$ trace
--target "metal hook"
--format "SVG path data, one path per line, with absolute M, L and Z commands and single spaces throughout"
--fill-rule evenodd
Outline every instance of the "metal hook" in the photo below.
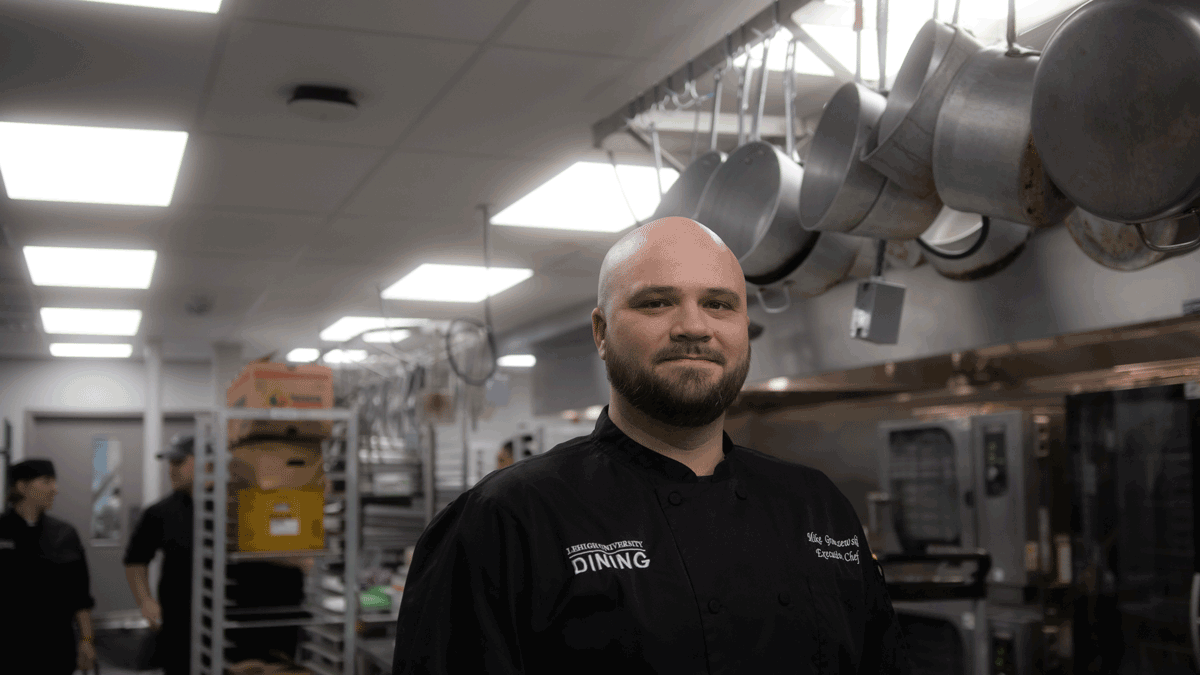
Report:
M 1012 57 L 1039 56 L 1042 52 L 1023 48 L 1016 44 L 1015 0 L 1009 0 L 1008 5 L 1007 25 L 1006 34 L 1008 48 L 1005 56 Z

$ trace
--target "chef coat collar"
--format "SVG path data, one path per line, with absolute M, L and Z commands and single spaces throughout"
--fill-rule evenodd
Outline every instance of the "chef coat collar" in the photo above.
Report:
M 715 468 L 711 477 L 705 477 L 703 481 L 685 464 L 650 449 L 633 440 L 612 422 L 608 414 L 609 406 L 605 405 L 597 419 L 596 426 L 591 436 L 592 440 L 607 450 L 646 469 L 659 476 L 673 481 L 695 483 L 700 482 L 721 482 L 733 477 L 729 460 L 733 455 L 735 446 L 727 433 L 722 432 L 724 458 Z

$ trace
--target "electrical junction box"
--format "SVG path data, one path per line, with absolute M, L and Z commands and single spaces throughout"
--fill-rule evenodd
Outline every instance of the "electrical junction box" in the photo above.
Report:
M 858 284 L 855 304 L 852 315 L 851 334 L 854 338 L 882 344 L 897 344 L 905 290 L 905 287 L 878 279 L 872 279 Z

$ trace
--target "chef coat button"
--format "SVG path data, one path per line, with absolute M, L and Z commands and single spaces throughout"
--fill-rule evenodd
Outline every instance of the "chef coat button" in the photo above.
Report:
M 779 603 L 783 606 L 788 606 L 790 603 L 790 598 L 789 594 L 785 593 L 780 593 L 778 596 Z
M 735 493 L 738 499 L 744 500 L 747 498 L 746 493 L 744 489 L 741 485 L 737 485 L 735 489 Z
M 711 613 L 716 614 L 720 612 L 721 606 L 718 600 L 712 599 L 708 604 Z
M 673 505 L 679 506 L 682 502 L 682 496 L 677 492 L 671 492 L 669 496 L 669 502 Z

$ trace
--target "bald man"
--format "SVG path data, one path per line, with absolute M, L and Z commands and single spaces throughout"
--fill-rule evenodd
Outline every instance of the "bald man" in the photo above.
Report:
M 603 262 L 591 327 L 611 385 L 611 398 L 592 432 L 485 478 L 436 516 L 417 544 L 400 610 L 393 673 L 517 673 L 812 674 L 874 675 L 910 672 L 899 625 L 852 505 L 823 473 L 736 445 L 723 430 L 724 416 L 746 380 L 751 355 L 744 276 L 736 257 L 710 229 L 685 218 L 666 218 L 634 230 L 613 246 Z

